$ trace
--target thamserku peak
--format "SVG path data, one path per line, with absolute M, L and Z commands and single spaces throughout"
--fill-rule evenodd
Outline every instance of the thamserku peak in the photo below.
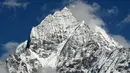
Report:
M 106 33 L 104 29 L 100 27 L 95 25 L 93 30 L 91 27 L 86 21 L 79 22 L 73 15 L 69 9 L 65 7 L 61 11 L 57 11 L 53 14 L 48 15 L 38 26 L 32 28 L 31 34 L 30 35 L 30 39 L 20 44 L 16 49 L 16 50 L 15 54 L 10 56 L 7 60 L 7 66 L 9 70 L 9 73 L 37 73 L 40 67 L 44 68 L 48 67 L 54 69 L 56 73 L 130 73 L 130 49 L 125 48 L 121 45 L 119 44 L 115 41 Z

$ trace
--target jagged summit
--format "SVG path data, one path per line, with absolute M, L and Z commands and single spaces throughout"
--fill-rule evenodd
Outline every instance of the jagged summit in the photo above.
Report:
M 8 58 L 7 61 L 8 68 L 10 73 L 37 73 L 38 68 L 41 67 L 46 68 L 44 67 L 49 67 L 55 69 L 57 73 L 129 73 L 130 71 L 130 62 L 129 49 L 125 49 L 111 38 L 101 27 L 97 26 L 95 26 L 95 30 L 92 30 L 88 23 L 84 21 L 78 22 L 69 9 L 65 7 L 60 11 L 56 11 L 53 15 L 49 15 L 37 26 L 32 28 L 29 41 L 26 41 L 19 45 L 16 50 L 16 53 Z

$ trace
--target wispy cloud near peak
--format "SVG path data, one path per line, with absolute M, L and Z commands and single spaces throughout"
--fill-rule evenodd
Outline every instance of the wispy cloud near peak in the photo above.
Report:
M 126 23 L 130 23 L 130 14 L 127 15 L 127 16 L 122 22 Z
M 130 48 L 130 42 L 127 40 L 125 40 L 127 39 L 120 35 L 112 35 L 112 36 L 114 39 L 116 41 L 122 45 L 126 48 Z
M 10 8 L 22 7 L 22 8 L 26 9 L 26 8 L 29 3 L 30 2 L 19 2 L 16 0 L 6 0 L 1 3 L 3 6 L 6 6 Z
M 19 44 L 20 43 L 14 42 L 8 42 L 2 45 L 4 51 L 5 49 L 6 53 L 2 55 L 2 58 L 1 56 L 0 60 L 6 60 L 6 58 L 7 58 L 9 54 L 13 54 L 15 51 L 15 50 Z
M 121 22 L 117 24 L 117 27 L 121 28 L 120 29 L 120 31 L 125 28 L 129 23 L 130 25 L 130 14 L 128 14 Z
M 114 6 L 110 9 L 107 9 L 107 11 L 110 15 L 111 14 L 117 15 L 119 10 L 118 9 L 116 6 Z
M 92 26 L 95 25 L 100 26 L 104 25 L 104 23 L 101 18 L 100 20 L 100 17 L 96 16 L 95 14 L 99 9 L 100 11 L 100 5 L 96 4 L 98 3 L 88 4 L 86 1 L 86 3 L 82 1 L 76 1 L 72 3 L 70 3 L 70 5 L 68 7 L 72 13 L 76 18 L 78 21 L 82 21 L 85 20 L 83 21 L 88 22 L 86 23 Z

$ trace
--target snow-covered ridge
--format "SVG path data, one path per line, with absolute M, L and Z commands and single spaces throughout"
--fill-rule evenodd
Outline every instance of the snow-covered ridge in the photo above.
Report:
M 124 73 L 122 72 L 129 73 L 129 65 L 130 61 L 129 56 L 129 50 L 127 49 L 123 49 L 123 47 L 113 40 L 101 27 L 97 26 L 95 26 L 95 30 L 92 30 L 88 23 L 84 21 L 78 22 L 69 9 L 65 7 L 60 11 L 56 11 L 52 16 L 51 14 L 46 17 L 38 26 L 32 28 L 32 30 L 30 36 L 30 40 L 23 43 L 19 45 L 17 49 L 15 54 L 11 56 L 7 59 L 7 63 L 9 70 L 10 73 L 37 73 L 38 68 L 41 67 L 50 67 L 54 69 L 59 73 L 111 73 L 109 72 L 117 73 L 115 72 Z M 26 47 L 28 43 L 29 47 Z M 125 66 L 128 69 L 124 69 Z M 122 62 L 123 60 L 123 63 L 119 63 Z

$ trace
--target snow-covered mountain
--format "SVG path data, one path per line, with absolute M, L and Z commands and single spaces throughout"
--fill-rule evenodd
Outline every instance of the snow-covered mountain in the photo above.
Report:
M 30 39 L 20 44 L 17 48 L 15 54 L 10 56 L 7 60 L 7 65 L 10 73 L 37 73 L 38 68 L 43 67 L 43 68 L 47 67 L 55 69 L 57 73 L 130 73 L 130 49 L 125 48 L 113 40 L 101 27 L 97 26 L 94 27 L 94 29 L 89 26 L 86 21 L 78 22 L 76 19 L 72 14 L 70 10 L 65 7 L 65 8 L 60 11 L 56 11 L 53 15 L 49 15 L 37 26 L 32 28 L 31 34 L 30 35 Z

